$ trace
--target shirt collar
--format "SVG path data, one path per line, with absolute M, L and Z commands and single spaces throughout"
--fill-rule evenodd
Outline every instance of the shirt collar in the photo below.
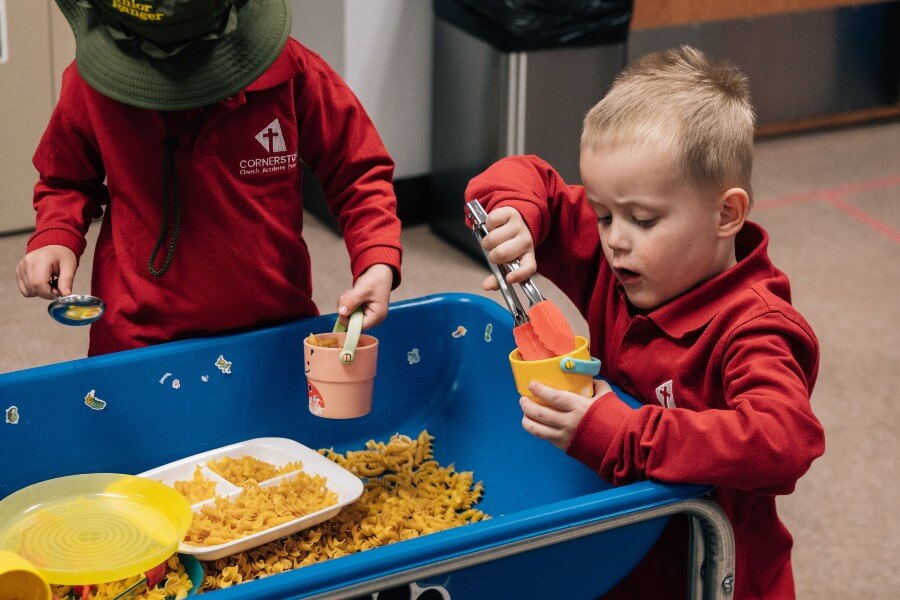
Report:
M 297 74 L 296 70 L 291 59 L 286 45 L 277 58 L 259 77 L 237 93 L 222 100 L 220 102 L 228 108 L 235 108 L 246 103 L 246 93 L 254 92 L 271 88 L 281 84 L 291 79 Z
M 768 235 L 759 225 L 748 221 L 736 236 L 735 247 L 737 263 L 722 273 L 706 281 L 689 291 L 646 315 L 670 337 L 677 339 L 708 324 L 736 295 L 759 280 L 775 276 L 778 272 L 771 263 L 767 255 Z
M 252 92 L 267 89 L 281 84 L 295 76 L 297 74 L 297 70 L 286 45 L 273 63 L 255 80 L 244 89 L 248 92 Z

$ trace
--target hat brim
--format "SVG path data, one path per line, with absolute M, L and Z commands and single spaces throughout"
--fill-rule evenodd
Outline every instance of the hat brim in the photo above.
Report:
M 253 0 L 243 3 L 238 9 L 238 24 L 234 31 L 211 44 L 196 44 L 165 60 L 153 60 L 138 50 L 126 51 L 111 37 L 96 11 L 81 0 L 56 0 L 72 28 L 76 39 L 76 63 L 80 74 L 90 86 L 106 96 L 129 105 L 156 110 L 180 110 L 207 106 L 236 93 L 257 79 L 279 56 L 291 30 L 291 10 L 288 0 Z

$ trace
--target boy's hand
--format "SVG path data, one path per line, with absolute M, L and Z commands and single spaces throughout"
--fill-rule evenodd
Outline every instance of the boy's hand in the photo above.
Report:
M 486 221 L 489 234 L 484 238 L 482 245 L 489 253 L 489 260 L 496 264 L 506 263 L 516 259 L 520 260 L 520 268 L 506 276 L 507 283 L 518 283 L 531 277 L 536 271 L 536 263 L 532 236 L 520 213 L 512 207 L 502 206 L 489 213 Z M 483 281 L 483 289 L 494 292 L 500 288 L 492 274 Z
M 68 295 L 72 293 L 72 288 L 77 267 L 77 259 L 73 251 L 66 247 L 59 245 L 49 245 L 27 253 L 16 267 L 16 276 L 19 289 L 23 296 L 28 297 L 38 296 L 48 300 L 54 299 L 59 295 Z M 58 276 L 57 284 L 58 294 L 51 288 L 49 281 L 54 274 Z
M 529 387 L 533 394 L 541 399 L 548 406 L 543 406 L 523 396 L 520 400 L 520 405 L 523 411 L 522 427 L 528 432 L 537 437 L 548 441 L 562 450 L 566 451 L 574 433 L 590 406 L 601 396 L 612 391 L 608 383 L 602 380 L 594 380 L 594 395 L 590 398 L 546 386 L 537 382 L 532 382 Z
M 349 315 L 360 305 L 365 305 L 364 314 L 364 325 L 366 329 L 378 325 L 386 318 L 393 279 L 393 271 L 391 267 L 385 264 L 374 264 L 361 274 L 350 290 L 343 292 L 338 301 L 338 313 L 343 323 L 347 324 Z

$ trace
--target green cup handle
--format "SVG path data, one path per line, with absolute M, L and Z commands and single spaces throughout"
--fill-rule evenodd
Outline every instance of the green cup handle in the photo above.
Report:
M 570 373 L 589 375 L 593 377 L 599 374 L 601 366 L 601 360 L 591 357 L 590 360 L 577 359 L 569 356 L 565 356 L 560 359 L 560 369 L 565 372 Z
M 350 324 L 345 327 L 338 316 L 334 327 L 333 332 L 347 332 L 343 348 L 340 354 L 340 361 L 344 364 L 349 364 L 353 360 L 360 337 L 363 325 L 364 309 L 360 305 L 351 315 L 348 320 Z

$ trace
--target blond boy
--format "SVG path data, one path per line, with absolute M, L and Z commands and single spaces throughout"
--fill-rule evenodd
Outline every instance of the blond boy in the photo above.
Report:
M 567 185 L 549 164 L 534 156 L 508 157 L 470 181 L 465 199 L 479 198 L 489 211 L 489 235 L 483 244 L 497 264 L 518 258 L 523 267 L 506 278 L 516 283 L 540 271 L 562 289 L 589 321 L 592 353 L 603 361 L 602 375 L 642 402 L 640 409 L 630 410 L 604 381 L 597 381 L 592 399 L 533 383 L 531 389 L 547 406 L 521 398 L 525 430 L 556 445 L 615 485 L 641 479 L 716 485 L 712 497 L 729 515 L 736 537 L 735 598 L 792 598 L 795 594 L 790 562 L 791 536 L 776 515 L 775 495 L 790 493 L 813 460 L 824 452 L 824 433 L 808 402 L 818 369 L 818 344 L 812 329 L 790 303 L 789 281 L 767 258 L 767 233 L 749 220 L 754 117 L 745 79 L 733 66 L 712 64 L 697 49 L 684 47 L 647 56 L 625 70 L 584 120 L 580 166 L 583 185 Z M 686 522 L 675 518 L 640 566 L 608 596 L 612 598 L 678 598 L 686 593 Z M 485 289 L 497 288 L 488 278 Z

